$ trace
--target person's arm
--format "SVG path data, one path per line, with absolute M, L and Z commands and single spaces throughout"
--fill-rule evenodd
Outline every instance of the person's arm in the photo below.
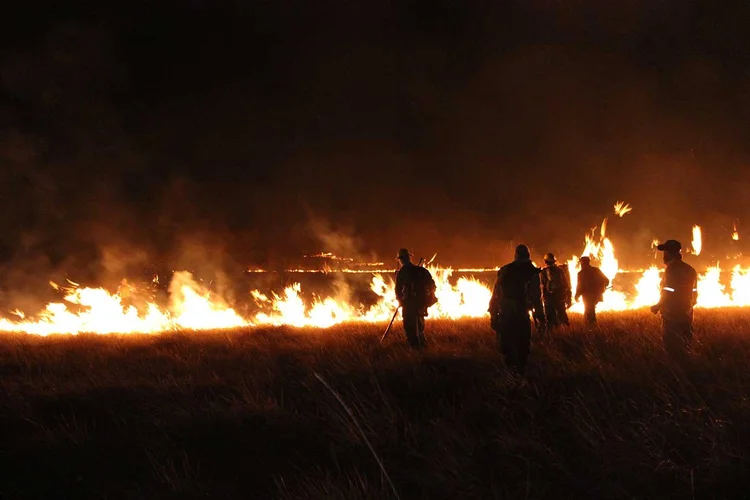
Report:
M 610 285 L 610 281 L 608 277 L 599 268 L 599 273 L 601 280 L 603 286 L 602 287 L 603 290 L 607 290 L 605 289 Z
M 546 320 L 544 307 L 542 299 L 540 275 L 538 272 L 530 281 L 528 285 L 527 295 L 532 309 L 532 314 L 536 322 L 540 327 L 544 327 L 546 324 Z
M 650 308 L 653 313 L 659 313 L 666 299 L 666 294 L 669 293 L 670 287 L 668 286 L 669 280 L 671 276 L 669 268 L 666 268 L 663 276 L 660 282 L 660 298 L 657 303 Z
M 698 279 L 697 272 L 693 269 L 691 274 L 692 274 L 691 280 L 692 284 L 692 304 L 694 307 L 697 303 L 698 293 Z
M 493 315 L 497 313 L 498 306 L 502 297 L 501 287 L 502 273 L 502 269 L 498 271 L 497 279 L 494 286 L 488 309 L 488 312 Z
M 400 306 L 404 305 L 403 304 L 403 278 L 401 270 L 397 271 L 395 287 L 395 292 L 396 298 Z
M 572 305 L 572 289 L 569 277 L 567 271 L 561 270 L 564 287 L 565 303 L 568 308 Z

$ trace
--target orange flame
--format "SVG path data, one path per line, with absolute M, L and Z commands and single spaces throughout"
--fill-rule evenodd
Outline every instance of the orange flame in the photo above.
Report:
M 693 236 L 692 243 L 693 252 L 696 256 L 700 255 L 702 248 L 702 234 L 701 229 L 698 225 L 694 225 L 692 231 Z
M 377 297 L 375 304 L 367 308 L 353 304 L 345 291 L 335 297 L 313 297 L 312 301 L 304 301 L 300 282 L 289 286 L 279 294 L 266 294 L 254 289 L 250 294 L 263 311 L 250 318 L 243 317 L 218 295 L 211 294 L 185 271 L 175 273 L 169 285 L 169 305 L 163 309 L 147 298 L 138 309 L 132 304 L 132 299 L 144 296 L 137 287 L 123 280 L 117 293 L 112 294 L 101 288 L 83 288 L 70 280 L 65 287 L 49 282 L 56 289 L 65 293 L 64 301 L 50 303 L 37 318 L 31 319 L 20 310 L 11 311 L 16 321 L 0 317 L 0 330 L 45 335 L 56 333 L 154 333 L 175 329 L 201 330 L 271 325 L 310 326 L 324 328 L 346 322 L 372 323 L 389 320 L 396 306 L 392 269 L 373 272 L 360 269 L 341 268 L 336 272 L 369 272 L 373 274 L 370 287 Z M 467 273 L 495 271 L 483 268 L 454 270 L 433 265 L 434 256 L 428 266 L 436 282 L 438 303 L 429 309 L 429 318 L 486 317 L 491 287 L 472 277 L 452 278 L 455 271 Z M 699 275 L 697 308 L 750 307 L 750 268 L 733 267 L 729 283 L 722 281 L 719 263 Z M 632 295 L 609 287 L 598 309 L 604 311 L 616 311 L 643 308 L 659 301 L 662 270 L 653 265 L 641 273 Z M 606 235 L 607 218 L 597 232 L 595 227 L 585 237 L 582 255 L 589 255 L 613 284 L 621 271 L 612 241 Z M 692 248 L 697 256 L 702 250 L 702 236 L 700 227 L 696 225 L 693 229 Z M 578 257 L 574 256 L 567 263 L 573 288 L 577 285 Z M 573 313 L 583 312 L 583 304 L 579 301 L 570 308 Z M 290 272 L 322 272 L 299 269 Z M 151 281 L 158 283 L 159 278 L 156 274 Z M 333 254 L 318 254 L 329 258 Z M 253 272 L 267 272 L 256 268 Z
M 31 320 L 21 311 L 12 311 L 19 321 L 0 318 L 0 330 L 45 335 L 56 333 L 153 333 L 175 329 L 199 330 L 267 325 L 313 326 L 323 328 L 346 322 L 376 322 L 388 320 L 396 306 L 392 279 L 375 274 L 370 287 L 380 299 L 367 309 L 352 305 L 346 296 L 315 298 L 309 305 L 303 300 L 301 284 L 297 283 L 288 287 L 280 294 L 267 295 L 255 290 L 251 296 L 267 310 L 249 319 L 244 318 L 219 297 L 209 294 L 186 272 L 176 273 L 170 285 L 170 304 L 165 311 L 152 302 L 139 312 L 134 306 L 123 306 L 122 297 L 102 289 L 80 288 L 67 292 L 64 302 L 48 304 L 39 319 Z M 451 284 L 452 268 L 428 267 L 436 279 L 438 303 L 429 310 L 429 318 L 445 318 L 484 317 L 491 294 L 489 285 L 469 277 L 462 277 Z M 750 270 L 735 266 L 728 286 L 721 282 L 721 269 L 716 265 L 699 275 L 697 308 L 750 306 Z M 645 270 L 635 285 L 635 293 L 629 296 L 620 291 L 608 289 L 599 307 L 600 311 L 618 311 L 645 307 L 657 302 L 659 297 L 661 270 L 655 267 Z M 607 237 L 597 242 L 586 236 L 586 252 L 613 282 L 620 271 L 612 242 Z M 578 257 L 574 257 L 568 262 L 573 288 L 577 282 Z M 582 302 L 576 302 L 570 312 L 579 313 L 583 310 Z M 74 311 L 69 304 L 79 306 L 80 311 Z
M 614 210 L 615 214 L 621 217 L 622 217 L 626 214 L 632 211 L 632 209 L 629 204 L 625 203 L 626 202 L 617 201 L 614 206 Z
M 301 286 L 298 282 L 286 288 L 281 295 L 272 294 L 271 298 L 257 291 L 250 292 L 257 303 L 271 307 L 272 313 L 260 313 L 254 317 L 256 324 L 328 327 L 339 323 L 355 321 L 374 322 L 388 320 L 397 306 L 392 279 L 386 282 L 380 274 L 376 274 L 371 283 L 371 289 L 379 298 L 378 302 L 365 311 L 350 305 L 345 299 L 335 298 L 315 299 L 311 306 L 306 306 L 301 295 Z M 428 267 L 437 284 L 436 294 L 438 301 L 429 311 L 429 317 L 455 319 L 467 317 L 481 317 L 486 314 L 491 292 L 487 286 L 473 278 L 459 278 L 454 286 L 448 281 L 454 271 L 450 268 Z
M 585 237 L 585 244 L 582 256 L 588 255 L 593 261 L 598 261 L 600 269 L 609 279 L 611 285 L 620 270 L 618 261 L 615 256 L 614 246 L 610 239 L 605 237 L 607 219 L 605 218 L 602 223 L 600 233 L 601 237 L 599 241 L 595 241 L 593 235 L 595 231 Z M 618 291 L 614 291 L 611 287 L 605 291 L 603 302 L 598 306 L 600 310 L 622 310 L 628 308 L 626 300 L 625 294 Z M 577 285 L 577 274 L 580 270 L 580 266 L 578 257 L 574 256 L 568 264 L 568 268 L 571 279 L 571 285 L 574 292 Z M 580 300 L 572 306 L 571 311 L 583 313 L 583 302 Z
M 134 305 L 124 307 L 119 294 L 112 294 L 101 288 L 79 288 L 69 291 L 63 299 L 68 303 L 83 307 L 81 311 L 73 313 L 65 303 L 49 303 L 37 321 L 26 320 L 22 312 L 16 310 L 15 314 L 23 319 L 19 322 L 13 322 L 0 317 L 0 331 L 26 332 L 41 335 L 48 335 L 54 333 L 153 333 L 175 329 L 215 329 L 245 326 L 251 324 L 242 318 L 221 299 L 209 297 L 208 292 L 197 284 L 188 272 L 179 272 L 174 275 L 169 289 L 171 299 L 168 311 L 160 310 L 155 303 L 148 303 L 144 314 L 139 312 Z

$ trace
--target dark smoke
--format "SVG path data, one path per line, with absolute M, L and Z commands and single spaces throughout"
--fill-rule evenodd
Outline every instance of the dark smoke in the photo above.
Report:
M 636 267 L 652 262 L 651 239 L 675 237 L 688 243 L 693 222 L 705 227 L 705 251 L 721 255 L 728 243 L 733 218 L 748 219 L 750 95 L 746 71 L 750 48 L 745 42 L 749 9 L 706 2 L 517 2 L 262 2 L 125 2 L 95 7 L 69 4 L 66 11 L 47 11 L 32 3 L 19 3 L 3 19 L 0 61 L 0 162 L 3 166 L 0 253 L 4 290 L 44 289 L 51 278 L 115 286 L 121 276 L 146 272 L 142 268 L 191 269 L 223 284 L 249 265 L 279 269 L 296 263 L 303 254 L 323 251 L 388 263 L 403 245 L 428 258 L 436 252 L 441 263 L 468 266 L 499 265 L 510 259 L 514 245 L 528 242 L 536 256 L 550 250 L 565 257 L 581 251 L 584 233 L 607 216 L 621 262 Z M 635 211 L 619 220 L 611 211 L 615 200 L 630 202 Z

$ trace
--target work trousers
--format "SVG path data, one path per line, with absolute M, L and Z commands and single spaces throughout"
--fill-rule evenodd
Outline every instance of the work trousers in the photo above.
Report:
M 422 309 L 418 307 L 408 306 L 404 306 L 402 309 L 402 316 L 403 324 L 408 344 L 415 349 L 420 349 L 426 346 L 424 335 L 425 320 Z
M 520 375 L 524 374 L 530 350 L 531 330 L 531 323 L 528 312 L 523 310 L 508 312 L 499 312 L 495 318 L 492 325 L 496 332 L 498 343 L 498 347 L 503 355 L 506 364 L 512 372 Z
M 662 325 L 663 343 L 665 348 L 670 355 L 674 357 L 683 357 L 690 347 L 693 334 L 692 328 L 693 312 L 692 308 L 685 311 L 672 311 L 667 309 L 662 311 Z
M 591 326 L 595 325 L 597 323 L 596 314 L 596 307 L 599 300 L 595 297 L 589 297 L 583 296 L 584 310 L 584 320 L 586 325 Z
M 565 300 L 563 297 L 553 296 L 548 296 L 544 298 L 545 315 L 546 314 L 547 329 L 553 329 L 562 325 L 569 325 L 569 319 L 567 313 Z

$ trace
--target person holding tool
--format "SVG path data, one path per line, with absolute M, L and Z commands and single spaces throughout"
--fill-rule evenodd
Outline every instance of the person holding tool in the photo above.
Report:
M 416 266 L 411 260 L 412 255 L 407 249 L 403 248 L 398 251 L 397 258 L 401 265 L 397 272 L 395 289 L 396 295 L 402 314 L 403 324 L 408 344 L 414 349 L 422 349 L 426 345 L 424 335 L 425 319 L 428 308 L 435 304 L 437 300 L 435 295 L 436 285 L 430 272 L 421 266 L 422 260 Z M 381 340 L 385 338 L 395 317 L 396 312 Z

